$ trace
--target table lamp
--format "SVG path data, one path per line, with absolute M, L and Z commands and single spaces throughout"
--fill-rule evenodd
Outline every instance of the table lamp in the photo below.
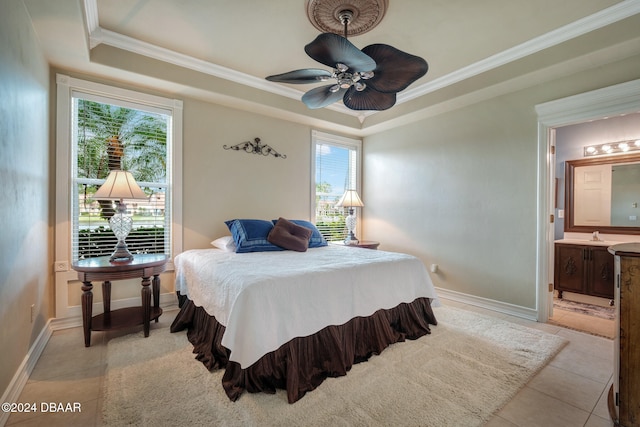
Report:
M 356 226 L 356 218 L 353 207 L 363 207 L 364 205 L 359 196 L 356 190 L 346 190 L 343 195 L 335 206 L 336 207 L 349 207 L 349 214 L 346 218 L 345 221 L 348 232 L 348 234 L 344 242 L 347 245 L 358 244 L 359 242 L 354 233 Z
M 133 221 L 131 217 L 127 215 L 126 206 L 123 201 L 125 199 L 147 199 L 147 196 L 138 185 L 130 172 L 119 170 L 111 170 L 104 184 L 94 194 L 93 198 L 99 200 L 117 200 L 117 207 L 116 212 L 109 220 L 110 227 L 119 241 L 118 242 L 113 253 L 110 258 L 110 261 L 129 261 L 133 260 L 133 256 L 127 248 L 126 242 L 126 238 L 131 230 Z

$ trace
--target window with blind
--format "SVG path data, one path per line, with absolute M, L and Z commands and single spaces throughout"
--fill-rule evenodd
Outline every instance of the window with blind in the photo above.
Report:
M 360 177 L 361 141 L 315 131 L 312 134 L 312 204 L 315 225 L 328 241 L 340 241 L 345 239 L 347 232 L 345 222 L 346 213 L 344 208 L 336 208 L 335 205 L 347 189 L 357 189 L 360 193 Z
M 125 170 L 131 172 L 138 184 L 148 197 L 146 200 L 124 200 L 128 214 L 133 218 L 133 228 L 126 240 L 130 253 L 171 253 L 171 210 L 170 159 L 172 112 L 158 107 L 74 91 L 72 95 L 72 142 L 71 146 L 72 186 L 71 202 L 72 206 L 72 259 L 77 260 L 112 254 L 117 241 L 109 226 L 109 219 L 115 212 L 114 200 L 97 200 L 93 195 L 104 181 L 111 170 Z

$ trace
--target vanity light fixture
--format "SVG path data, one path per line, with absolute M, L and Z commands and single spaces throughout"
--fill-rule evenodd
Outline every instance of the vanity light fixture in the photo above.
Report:
M 636 140 L 630 140 L 591 145 L 584 147 L 584 157 L 589 157 L 607 155 L 624 153 L 631 152 L 640 151 L 640 139 Z

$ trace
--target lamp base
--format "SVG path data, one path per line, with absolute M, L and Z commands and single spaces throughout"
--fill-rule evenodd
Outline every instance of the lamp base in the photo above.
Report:
M 113 253 L 110 258 L 110 262 L 125 262 L 133 260 L 133 255 L 128 250 L 125 240 L 132 228 L 133 219 L 126 215 L 126 207 L 122 200 L 118 204 L 117 209 L 117 213 L 110 218 L 109 223 L 111 229 L 118 240 L 118 242 Z
M 355 245 L 359 244 L 359 240 L 356 237 L 353 232 L 350 232 L 345 239 L 344 242 L 345 245 Z
M 356 221 L 357 221 L 353 208 L 349 208 L 349 215 L 345 218 L 345 222 L 347 229 L 348 233 L 344 241 L 345 245 L 357 245 L 359 242 L 354 233 L 354 231 L 356 228 Z
M 110 262 L 121 262 L 132 261 L 134 257 L 128 250 L 127 246 L 124 240 L 119 240 L 115 248 L 115 249 L 110 258 Z

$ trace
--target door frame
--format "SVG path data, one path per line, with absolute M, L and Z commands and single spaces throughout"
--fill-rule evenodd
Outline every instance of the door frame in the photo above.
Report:
M 613 116 L 640 112 L 640 79 L 544 103 L 535 106 L 538 117 L 538 192 L 537 235 L 537 285 L 536 306 L 539 322 L 547 322 L 552 311 L 553 289 L 548 285 L 553 283 L 554 232 L 551 218 L 556 216 L 556 209 L 553 202 L 555 197 L 555 128 Z

